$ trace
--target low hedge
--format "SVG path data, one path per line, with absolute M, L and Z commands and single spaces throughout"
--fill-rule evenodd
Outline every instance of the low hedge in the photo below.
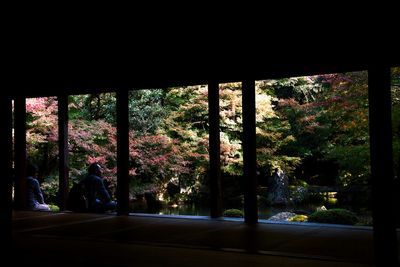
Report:
M 237 209 L 228 209 L 224 211 L 223 216 L 227 217 L 231 217 L 242 218 L 244 217 L 244 215 L 242 211 Z
M 336 224 L 355 225 L 358 221 L 358 219 L 356 215 L 352 212 L 348 210 L 344 209 L 331 209 L 327 210 L 324 210 L 315 212 L 308 216 L 308 222 L 325 223 Z

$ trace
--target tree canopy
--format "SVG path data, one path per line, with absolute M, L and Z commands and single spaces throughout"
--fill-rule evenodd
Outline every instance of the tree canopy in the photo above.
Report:
M 345 186 L 369 184 L 370 173 L 368 117 L 368 93 L 367 72 L 352 72 L 260 81 L 256 81 L 256 125 L 257 169 L 265 175 L 272 175 L 273 170 L 278 168 L 286 172 L 291 181 L 304 180 L 311 184 L 332 184 Z M 167 196 L 166 189 L 169 183 L 176 183 L 186 195 L 204 194 L 208 176 L 208 85 L 130 91 L 129 96 L 129 114 L 131 196 L 150 191 L 160 196 Z M 116 100 L 114 92 L 101 94 L 75 95 L 69 97 L 69 128 L 68 147 L 70 158 L 70 174 L 73 179 L 78 179 L 85 175 L 88 164 L 99 161 L 105 168 L 105 177 L 115 189 L 117 168 L 116 159 Z M 42 166 L 42 177 L 48 182 L 57 179 L 57 98 L 52 97 L 27 99 L 27 136 L 29 156 Z M 242 136 L 242 90 L 240 82 L 223 84 L 219 86 L 220 106 L 221 169 L 224 178 L 240 177 L 243 173 Z M 400 135 L 400 68 L 394 68 L 392 74 L 393 141 L 396 171 L 399 167 Z

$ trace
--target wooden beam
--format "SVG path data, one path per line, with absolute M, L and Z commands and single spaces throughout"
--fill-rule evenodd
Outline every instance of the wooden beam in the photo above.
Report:
M 212 218 L 217 218 L 222 216 L 222 197 L 221 180 L 220 147 L 219 110 L 219 83 L 215 81 L 211 81 L 208 85 L 208 100 L 209 122 L 209 162 L 210 166 L 209 171 L 210 186 L 211 202 L 211 207 L 210 214 Z
M 185 57 L 186 65 L 179 61 L 179 67 L 168 61 L 159 62 L 148 67 L 148 62 L 141 64 L 141 68 L 129 67 L 118 68 L 115 63 L 103 64 L 92 63 L 79 65 L 73 62 L 73 68 L 69 67 L 63 62 L 59 62 L 59 66 L 52 64 L 50 68 L 45 71 L 41 68 L 35 71 L 33 68 L 21 69 L 11 75 L 5 75 L 12 87 L 10 94 L 15 96 L 22 95 L 33 97 L 54 96 L 54 87 L 60 88 L 63 92 L 70 95 L 109 92 L 109 88 L 139 88 L 143 89 L 160 88 L 204 84 L 211 79 L 218 79 L 219 83 L 236 82 L 249 78 L 258 80 L 284 78 L 325 73 L 332 73 L 365 70 L 369 65 L 365 62 L 346 62 L 342 60 L 332 61 L 333 59 L 312 61 L 311 59 L 307 62 L 296 60 L 286 60 L 272 61 L 270 55 L 258 54 L 256 61 L 248 60 L 248 64 L 227 64 L 221 69 L 217 61 L 206 67 L 199 65 L 193 66 L 192 62 L 197 61 Z M 136 79 L 131 79 L 132 73 L 136 73 Z M 253 63 L 262 62 L 261 66 Z M 19 79 L 22 75 L 26 79 Z M 171 61 L 178 62 L 175 58 Z M 61 68 L 68 71 L 60 71 Z
M 369 68 L 368 76 L 369 78 L 369 106 L 370 140 L 371 162 L 373 213 L 374 247 L 376 266 L 381 267 L 398 266 L 397 244 L 397 240 L 395 224 L 395 213 L 394 197 L 392 193 L 393 183 L 393 167 L 391 109 L 390 67 L 383 65 L 374 65 Z
M 245 222 L 249 224 L 253 224 L 258 222 L 258 216 L 257 197 L 256 193 L 257 189 L 256 164 L 256 135 L 255 98 L 255 80 L 244 80 L 242 84 L 242 96 L 243 118 L 243 139 L 242 137 L 244 173 L 243 175 L 244 183 L 244 210 Z
M 66 209 L 66 205 L 69 187 L 68 147 L 68 95 L 58 95 L 58 131 L 59 163 L 59 207 L 62 211 Z
M 12 158 L 12 102 L 10 97 L 6 96 L 2 96 L 0 104 L 0 119 L 2 123 L 3 130 L 2 133 L 2 138 L 0 138 L 1 144 L 3 151 L 2 153 L 4 157 L 1 163 L 1 169 L 4 171 L 1 177 L 0 196 L 0 202 L 2 203 L 0 206 L 0 219 L 1 223 L 0 230 L 3 248 L 7 248 L 11 246 L 12 217 L 12 185 L 13 181 Z
M 26 100 L 24 96 L 19 96 L 15 99 L 14 106 L 14 126 L 15 128 L 14 133 L 15 141 L 14 145 L 15 153 L 15 180 L 14 197 L 15 207 L 18 209 L 24 209 L 27 207 L 26 184 L 26 164 L 27 160 L 26 147 Z
M 117 90 L 116 96 L 117 106 L 116 104 L 117 112 L 117 211 L 118 215 L 129 215 L 129 98 L 129 91 L 120 89 L 121 90 Z

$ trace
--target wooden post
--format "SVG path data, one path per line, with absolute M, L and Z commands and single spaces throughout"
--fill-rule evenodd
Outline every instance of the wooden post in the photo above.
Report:
M 62 211 L 66 209 L 66 204 L 69 188 L 69 179 L 68 156 L 68 95 L 58 95 L 58 131 L 59 137 L 58 141 L 59 151 L 59 207 Z
M 117 107 L 117 211 L 118 215 L 129 215 L 129 147 L 129 91 L 126 89 L 118 89 L 116 94 L 117 102 L 116 109 Z
M 220 153 L 220 144 L 219 115 L 219 86 L 218 82 L 214 81 L 210 81 L 208 85 L 208 99 L 209 121 L 209 165 L 210 163 L 209 172 L 210 185 L 211 203 L 211 207 L 210 214 L 211 218 L 217 218 L 222 216 L 222 193 L 221 186 Z
M 0 222 L 1 220 L 0 229 L 1 237 L 3 248 L 7 248 L 11 246 L 12 217 L 12 190 L 13 176 L 14 176 L 12 168 L 12 102 L 10 96 L 1 96 L 0 109 L 0 113 L 3 130 L 2 138 L 0 138 L 3 151 L 4 160 L 1 163 L 1 168 L 3 172 L 1 179 L 0 194 L 0 201 L 3 205 L 0 205 Z
M 253 224 L 258 222 L 258 214 L 257 197 L 256 193 L 257 189 L 256 164 L 256 136 L 255 97 L 255 80 L 244 80 L 242 84 L 242 96 L 243 118 L 243 136 L 242 140 L 243 152 L 244 175 L 243 175 L 245 187 L 244 190 L 244 208 L 245 222 L 249 224 Z
M 394 175 L 393 174 L 392 132 L 391 125 L 391 106 L 390 67 L 382 65 L 374 65 L 369 68 L 368 76 L 369 78 L 369 114 L 371 163 L 373 212 L 374 248 L 376 266 L 381 267 L 398 266 L 397 241 L 394 212 L 395 208 L 393 196 L 391 193 Z
M 26 183 L 26 157 L 27 159 L 26 150 L 26 101 L 25 96 L 19 96 L 15 98 L 14 107 L 14 125 L 15 129 L 14 132 L 15 142 L 14 144 L 15 154 L 14 158 L 15 162 L 15 180 L 14 197 L 15 207 L 18 209 L 23 209 L 27 208 Z

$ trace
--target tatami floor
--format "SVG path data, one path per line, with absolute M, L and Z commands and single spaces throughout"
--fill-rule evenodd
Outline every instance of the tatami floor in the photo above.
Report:
M 278 266 L 282 267 L 313 266 L 327 267 L 332 266 L 373 266 L 373 258 L 372 231 L 370 227 L 332 226 L 300 223 L 296 224 L 268 223 L 260 223 L 254 226 L 250 226 L 238 220 L 215 220 L 204 217 L 170 217 L 133 214 L 129 216 L 117 216 L 113 214 L 92 214 L 37 212 L 18 211 L 13 213 L 13 250 L 18 255 L 13 257 L 16 266 L 164 266 L 230 266 Z

